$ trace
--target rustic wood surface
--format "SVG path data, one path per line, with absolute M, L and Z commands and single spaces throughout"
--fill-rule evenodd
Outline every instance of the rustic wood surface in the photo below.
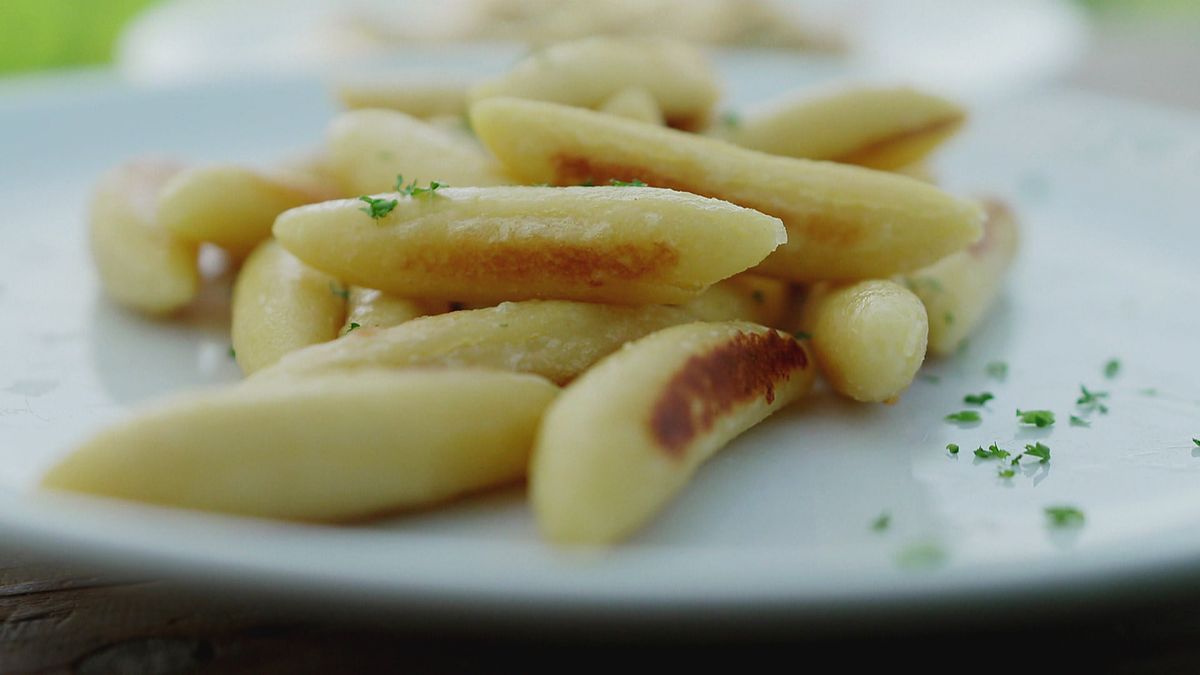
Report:
M 1200 665 L 1200 594 L 1158 593 L 1146 603 L 1096 607 L 1085 605 L 1047 613 L 1041 610 L 988 618 L 961 616 L 880 627 L 847 625 L 828 633 L 789 632 L 786 626 L 766 639 L 749 635 L 636 635 L 613 626 L 583 633 L 496 631 L 486 626 L 448 626 L 444 621 L 424 627 L 420 617 L 400 623 L 368 617 L 331 619 L 318 609 L 297 610 L 230 591 L 192 588 L 177 582 L 152 581 L 90 571 L 88 565 L 57 563 L 0 548 L 0 674 L 171 675 L 178 673 L 393 673 L 527 672 L 572 664 L 624 672 L 641 660 L 669 658 L 679 666 L 725 666 L 742 673 L 749 656 L 766 664 L 782 659 L 815 663 L 831 660 L 844 666 L 837 671 L 912 663 L 924 673 L 996 666 L 1096 673 L 1196 673 Z

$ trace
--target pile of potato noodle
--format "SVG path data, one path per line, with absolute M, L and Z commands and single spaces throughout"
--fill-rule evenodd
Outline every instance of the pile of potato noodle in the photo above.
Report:
M 83 443 L 44 476 L 45 487 L 200 510 L 306 521 L 349 521 L 421 507 L 526 478 L 533 512 L 544 536 L 555 543 L 605 544 L 633 534 L 666 505 L 704 461 L 748 428 L 809 392 L 818 374 L 839 394 L 866 403 L 893 402 L 907 389 L 927 354 L 952 354 L 992 304 L 1016 250 L 1015 222 L 1003 205 L 949 195 L 934 184 L 923 161 L 964 122 L 964 110 L 942 98 L 908 88 L 857 88 L 792 99 L 718 122 L 719 84 L 702 53 L 684 43 L 648 38 L 590 38 L 546 47 L 500 77 L 465 88 L 354 85 L 340 92 L 351 109 L 334 119 L 317 159 L 266 170 L 133 160 L 100 179 L 90 211 L 91 252 L 110 299 L 147 315 L 169 315 L 191 303 L 203 283 L 196 255 L 202 245 L 220 247 L 240 266 L 232 298 L 232 347 L 246 380 L 154 405 Z

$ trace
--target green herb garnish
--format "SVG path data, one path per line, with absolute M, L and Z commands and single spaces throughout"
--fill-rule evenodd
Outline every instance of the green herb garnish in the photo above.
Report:
M 947 415 L 944 419 L 949 422 L 964 423 L 971 423 L 981 421 L 981 417 L 978 412 L 971 410 L 965 410 Z
M 1041 442 L 1037 442 L 1034 444 L 1029 444 L 1025 445 L 1025 451 L 1023 455 L 1033 456 L 1039 459 L 1041 463 L 1047 463 L 1050 459 L 1050 448 Z
M 612 186 L 641 187 L 647 187 L 646 183 L 636 178 L 629 181 L 622 181 L 615 179 L 610 179 L 608 183 Z
M 1032 425 L 1038 428 L 1043 428 L 1051 426 L 1055 423 L 1055 415 L 1052 411 L 1046 410 L 1029 410 L 1023 411 L 1017 408 L 1016 415 L 1019 419 L 1020 423 Z
M 919 542 L 908 545 L 897 554 L 896 561 L 897 565 L 906 569 L 929 569 L 938 567 L 944 563 L 947 557 L 945 550 L 937 544 L 932 542 Z
M 368 214 L 373 220 L 379 220 L 391 212 L 398 204 L 398 200 L 392 199 L 373 198 L 369 196 L 360 196 L 358 200 L 364 202 L 368 205 L 358 210 Z
M 355 322 L 351 322 L 345 333 L 348 334 L 361 327 L 360 323 Z
M 993 394 L 989 392 L 982 392 L 978 394 L 969 394 L 965 396 L 963 400 L 966 404 L 979 406 L 983 406 L 989 401 L 995 398 Z
M 1104 374 L 1106 378 L 1111 379 L 1115 378 L 1119 373 L 1121 369 L 1121 364 L 1120 360 L 1114 358 L 1107 361 L 1104 367 Z
M 1087 389 L 1084 385 L 1080 385 L 1081 395 L 1076 401 L 1076 405 L 1088 413 L 1098 411 L 1102 414 L 1108 414 L 1108 408 L 1103 404 L 1102 399 L 1105 399 L 1110 395 L 1106 392 L 1093 392 Z
M 722 125 L 731 128 L 735 128 L 741 125 L 741 118 L 738 112 L 732 111 L 726 111 L 720 115 L 720 121 Z
M 1004 459 L 1010 456 L 1010 452 L 999 447 L 997 443 L 993 443 L 985 451 L 981 446 L 974 451 L 975 456 L 981 459 Z
M 1081 417 L 1074 415 L 1070 415 L 1070 425 L 1077 427 L 1090 427 L 1091 423 L 1085 419 Z
M 1200 446 L 1200 438 L 1192 438 L 1193 442 L 1198 446 Z
M 1006 378 L 1008 373 L 1008 364 L 1002 361 L 994 361 L 987 364 L 986 369 L 986 373 L 991 377 L 995 379 L 1002 380 Z
M 349 289 L 342 287 L 334 281 L 330 281 L 329 286 L 330 292 L 334 295 L 344 300 L 349 300 Z
M 416 179 L 405 185 L 403 181 L 403 175 L 397 175 L 395 186 L 395 190 L 402 195 L 416 198 L 432 196 L 439 188 L 449 187 L 448 185 L 435 180 L 430 182 L 427 188 L 418 187 Z
M 807 332 L 801 331 L 793 332 L 793 336 L 798 340 L 811 340 L 812 334 Z
M 232 359 L 236 359 L 236 351 L 234 347 L 230 346 L 228 352 L 229 357 Z M 1200 442 L 1198 442 L 1198 445 L 1200 445 Z
M 884 511 L 871 522 L 871 531 L 880 532 L 887 530 L 890 525 L 891 519 L 890 513 Z
M 1085 517 L 1082 511 L 1077 508 L 1070 506 L 1051 506 L 1044 508 L 1044 512 L 1048 518 L 1051 526 L 1059 528 L 1080 526 L 1085 522 Z
M 1010 479 L 1014 477 L 1016 473 L 1015 469 L 1009 468 L 1003 468 L 1003 467 L 998 470 L 998 477 L 1004 479 Z
M 946 311 L 943 316 L 944 323 L 947 325 L 952 325 L 955 320 L 955 316 L 952 312 Z
M 959 445 L 951 443 L 946 446 L 947 451 L 952 455 L 957 455 L 960 450 Z

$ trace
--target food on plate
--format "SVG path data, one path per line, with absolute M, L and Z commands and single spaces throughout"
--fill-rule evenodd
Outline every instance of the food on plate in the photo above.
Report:
M 904 286 L 888 280 L 869 280 L 848 285 L 834 286 L 821 285 L 811 291 L 806 302 L 802 327 L 811 335 L 812 349 L 822 373 L 838 393 L 863 402 L 886 402 L 895 400 L 912 382 L 924 360 L 930 325 L 922 301 Z
M 839 90 L 831 93 L 785 102 L 756 113 L 740 115 L 738 124 L 720 127 L 721 137 L 744 147 L 783 156 L 819 160 L 827 160 L 885 170 L 894 170 L 920 161 L 961 127 L 966 118 L 965 110 L 952 101 L 907 87 L 865 87 Z
M 983 319 L 998 297 L 1005 276 L 1015 257 L 1018 245 L 1018 229 L 1014 215 L 1002 202 L 992 199 L 983 201 L 988 215 L 982 239 L 968 248 L 904 277 L 903 281 L 924 303 L 929 315 L 929 350 L 931 354 L 943 356 L 953 354 Z
M 259 372 L 251 381 L 284 377 L 294 378 L 362 370 L 439 366 L 455 368 L 472 367 L 508 370 L 538 374 L 559 384 L 569 382 L 597 361 L 628 342 L 667 327 L 694 321 L 696 317 L 680 308 L 655 305 L 633 307 L 554 300 L 509 302 L 488 308 L 458 311 L 416 319 L 384 330 L 359 329 L 341 339 L 293 352 L 273 367 Z
M 662 125 L 666 123 L 661 109 L 651 93 L 643 87 L 628 87 L 618 91 L 601 103 L 597 110 L 602 112 L 655 125 Z
M 806 345 L 789 334 L 744 322 L 702 323 L 667 328 L 632 343 L 597 364 L 569 386 L 549 408 L 538 433 L 529 474 L 531 503 L 542 534 L 555 543 L 606 544 L 635 532 L 680 491 L 702 463 L 740 434 L 809 390 L 815 370 Z
M 923 267 L 972 243 L 981 235 L 982 210 L 975 203 L 949 195 L 936 187 L 902 176 L 849 165 L 774 156 L 742 148 L 727 142 L 559 104 L 496 97 L 475 103 L 470 112 L 474 130 L 487 147 L 523 182 L 574 185 L 586 182 L 633 181 L 714 197 L 781 218 L 788 229 L 788 241 L 756 268 L 756 272 L 794 281 L 843 280 L 885 277 Z
M 249 374 L 276 362 L 284 355 L 296 349 L 336 338 L 346 315 L 346 298 L 336 278 L 308 267 L 272 240 L 263 243 L 251 254 L 239 272 L 234 287 L 232 303 L 232 345 L 236 359 L 243 372 Z
M 352 286 L 347 289 L 336 288 L 336 292 L 346 294 L 346 319 L 341 331 L 343 335 L 358 329 L 385 328 L 398 325 L 415 318 L 442 313 L 450 311 L 450 303 L 445 301 L 422 301 L 402 298 L 374 289 Z
M 425 181 L 436 180 L 449 185 L 466 186 L 492 186 L 508 184 L 512 182 L 497 162 L 480 149 L 478 144 L 428 122 L 397 111 L 368 109 L 342 113 L 331 124 L 327 139 L 330 170 L 347 195 L 375 194 L 393 189 L 398 174 Z
M 300 205 L 336 198 L 339 193 L 330 186 L 295 174 L 262 172 L 234 165 L 217 165 L 184 169 L 172 177 L 163 187 L 158 199 L 157 220 L 179 238 L 197 243 L 204 242 L 215 244 L 237 256 L 245 256 L 261 242 L 271 236 L 271 228 L 278 213 Z
M 430 505 L 472 491 L 517 480 L 525 474 L 532 443 L 542 412 L 558 393 L 557 387 L 533 375 L 464 369 L 370 372 L 231 386 L 187 395 L 146 410 L 130 420 L 101 432 L 68 455 L 42 479 L 45 487 L 193 509 L 263 517 L 325 521 L 359 519 L 397 510 Z
M 812 18 L 798 12 L 796 7 L 765 0 L 587 0 L 468 0 L 463 12 L 455 15 L 440 31 L 431 31 L 425 24 L 408 21 L 379 21 L 377 16 L 362 26 L 377 40 L 450 40 L 454 39 L 517 40 L 536 44 L 549 44 L 596 35 L 623 36 L 666 36 L 701 44 L 766 47 L 807 50 L 841 50 L 844 46 L 837 32 L 828 26 L 814 25 Z
M 92 257 L 106 295 L 121 305 L 147 314 L 157 315 L 168 314 L 187 305 L 199 291 L 198 245 L 175 235 L 156 218 L 156 203 L 162 188 L 182 167 L 166 161 L 144 159 L 125 163 L 110 170 L 101 177 L 94 191 L 89 210 L 89 231 Z
M 713 283 L 755 265 L 787 238 L 782 225 L 776 218 L 720 201 L 673 190 L 620 186 L 561 188 L 538 187 L 440 188 L 432 186 L 353 200 L 339 200 L 289 210 L 278 217 L 273 231 L 281 245 L 304 262 L 346 282 L 409 297 L 485 302 L 539 298 L 572 299 L 627 304 L 676 303 L 688 300 Z
M 502 76 L 476 85 L 469 96 L 473 102 L 495 97 L 512 97 L 557 103 L 586 108 L 598 108 L 615 95 L 632 87 L 639 88 L 650 94 L 668 125 L 685 130 L 698 130 L 706 125 L 720 93 L 716 76 L 701 51 L 685 43 L 659 38 L 616 38 L 597 37 L 558 44 L 535 51 Z
M 332 121 L 324 148 L 265 173 L 228 165 L 189 169 L 152 161 L 126 163 L 102 177 L 91 212 L 93 253 L 105 290 L 120 303 L 154 314 L 185 306 L 199 290 L 199 243 L 221 246 L 242 262 L 232 296 L 232 347 L 245 381 L 151 407 L 84 443 L 45 476 L 46 487 L 204 510 L 278 518 L 336 521 L 391 513 L 529 477 L 529 495 L 540 530 L 551 543 L 611 544 L 631 535 L 660 512 L 707 458 L 768 415 L 805 395 L 821 373 L 835 392 L 864 403 L 893 402 L 908 389 L 927 355 L 953 353 L 993 305 L 1017 246 L 1015 219 L 1000 202 L 965 200 L 938 187 L 927 156 L 966 119 L 958 104 L 908 88 L 862 88 L 811 97 L 708 126 L 721 87 L 697 49 L 666 39 L 597 37 L 539 49 L 502 75 L 472 87 L 366 79 L 340 90 L 349 108 Z

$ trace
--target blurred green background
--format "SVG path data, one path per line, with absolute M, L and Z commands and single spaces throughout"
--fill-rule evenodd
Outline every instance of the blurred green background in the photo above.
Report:
M 99 64 L 111 61 L 114 43 L 121 29 L 133 16 L 157 0 L 0 0 L 0 74 L 56 67 Z
M 115 42 L 123 26 L 140 11 L 161 0 L 0 0 L 0 75 L 51 68 L 100 64 L 111 61 Z M 1200 18 L 1200 0 L 1075 0 L 1105 21 L 1122 20 Z

